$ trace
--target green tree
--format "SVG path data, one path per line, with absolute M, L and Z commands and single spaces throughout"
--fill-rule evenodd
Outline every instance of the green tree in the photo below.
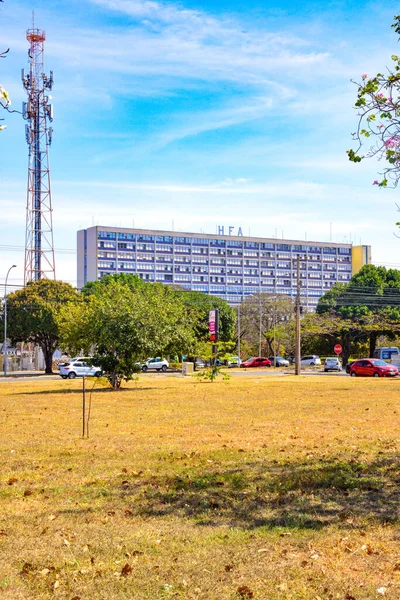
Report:
M 178 347 L 175 351 L 171 348 L 170 355 L 176 354 L 181 355 L 185 353 L 194 361 L 197 356 L 203 357 L 205 346 L 209 339 L 208 325 L 209 311 L 215 308 L 219 308 L 220 342 L 231 342 L 235 336 L 236 315 L 234 309 L 224 300 L 220 298 L 193 291 L 187 291 L 179 287 L 172 287 L 157 283 L 146 282 L 136 275 L 121 273 L 103 277 L 101 281 L 89 282 L 82 289 L 82 294 L 86 297 L 102 293 L 103 288 L 117 281 L 127 286 L 132 292 L 142 291 L 151 295 L 156 290 L 167 298 L 169 302 L 184 306 L 186 322 L 190 322 L 194 337 L 190 345 Z
M 274 340 L 276 352 L 282 346 L 290 350 L 294 342 L 292 325 L 295 317 L 293 300 L 289 297 L 285 295 L 256 293 L 246 297 L 240 306 L 241 320 L 241 339 L 245 340 L 248 344 L 258 349 L 261 327 L 261 336 L 265 346 L 265 353 L 271 356 L 274 352 Z
M 236 314 L 233 308 L 224 300 L 215 296 L 205 294 L 201 292 L 191 291 L 176 290 L 183 303 L 191 314 L 195 321 L 194 326 L 196 337 L 199 341 L 204 342 L 208 341 L 209 337 L 208 321 L 209 319 L 209 311 L 215 309 L 219 309 L 219 338 L 221 342 L 229 342 L 233 340 L 235 336 Z
M 355 82 L 358 88 L 357 98 L 355 105 L 359 117 L 357 131 L 352 135 L 359 145 L 356 149 L 347 150 L 349 160 L 356 163 L 360 162 L 365 158 L 375 156 L 384 161 L 386 165 L 382 173 L 382 179 L 372 182 L 380 187 L 396 187 L 400 177 L 400 58 L 396 55 L 392 55 L 392 68 L 386 68 L 384 73 L 379 73 L 371 77 L 367 74 L 361 75 L 361 82 Z M 396 33 L 400 35 L 400 15 L 395 15 L 392 27 Z M 372 140 L 373 141 L 365 155 L 360 154 L 363 146 Z
M 79 303 L 80 297 L 76 290 L 69 284 L 62 281 L 55 281 L 47 279 L 29 282 L 24 288 L 8 295 L 7 300 L 7 333 L 13 343 L 20 342 L 31 342 L 38 345 L 43 351 L 47 374 L 52 373 L 52 355 L 58 346 L 60 333 L 58 317 L 62 308 L 68 303 L 72 305 Z
M 369 341 L 369 352 L 371 357 L 376 347 L 376 342 L 379 336 L 383 335 L 391 337 L 395 336 L 400 329 L 400 271 L 372 265 L 365 265 L 357 274 L 353 276 L 347 285 L 339 284 L 335 285 L 325 294 L 319 300 L 316 312 L 320 315 L 331 314 L 343 320 L 347 334 L 346 339 L 351 341 L 363 339 Z
M 129 380 L 137 369 L 136 362 L 152 355 L 168 356 L 184 351 L 189 352 L 195 344 L 195 339 L 192 325 L 185 307 L 171 288 L 158 284 L 147 284 L 135 286 L 131 280 L 125 281 L 117 276 L 90 287 L 92 292 L 86 294 L 85 301 L 78 305 L 65 307 L 60 317 L 61 329 L 61 339 L 64 348 L 70 351 L 89 353 L 94 356 L 92 360 L 102 368 L 114 389 L 119 388 L 122 380 Z
M 305 316 L 302 320 L 301 326 L 302 336 L 302 346 L 306 346 L 310 352 L 315 351 L 317 347 L 322 347 L 328 350 L 327 354 L 331 354 L 335 344 L 339 343 L 342 347 L 342 358 L 344 367 L 347 364 L 355 342 L 359 342 L 367 339 L 368 333 L 362 326 L 359 320 L 345 318 L 341 315 L 335 314 L 333 310 L 322 314 L 311 313 Z

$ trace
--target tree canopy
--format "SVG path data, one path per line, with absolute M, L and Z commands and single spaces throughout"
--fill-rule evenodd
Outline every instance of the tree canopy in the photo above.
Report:
M 319 299 L 316 318 L 306 320 L 302 326 L 306 335 L 312 335 L 312 332 L 330 336 L 331 341 L 336 340 L 340 342 L 344 349 L 344 355 L 350 356 L 351 344 L 356 341 L 364 340 L 369 342 L 369 350 L 371 357 L 375 348 L 377 339 L 380 335 L 395 336 L 400 332 L 400 271 L 372 265 L 365 265 L 358 273 L 353 276 L 348 284 L 337 284 Z
M 78 305 L 64 307 L 61 316 L 61 342 L 64 348 L 72 352 L 81 352 L 90 353 L 93 357 L 93 361 L 101 367 L 114 388 L 119 388 L 122 379 L 129 380 L 136 370 L 136 362 L 156 355 L 167 356 L 182 352 L 191 352 L 196 342 L 192 321 L 186 308 L 173 289 L 161 284 L 147 284 L 134 277 L 112 276 L 88 286 L 82 295 L 86 300 Z
M 68 283 L 46 279 L 31 281 L 23 288 L 12 293 L 7 296 L 7 333 L 13 343 L 20 342 L 31 342 L 40 346 L 44 355 L 46 367 L 46 373 L 52 373 L 52 355 L 58 346 L 60 331 L 58 318 L 61 310 L 66 304 L 73 305 L 79 304 L 80 296 L 74 288 Z
M 280 352 L 279 348 L 283 346 L 289 352 L 293 349 L 294 343 L 293 329 L 291 325 L 294 321 L 295 316 L 293 299 L 283 294 L 276 294 L 256 293 L 246 297 L 240 306 L 241 322 L 241 339 L 246 342 L 250 346 L 258 349 L 260 334 L 260 326 L 262 340 L 266 346 L 265 350 L 266 354 L 271 355 L 274 353 L 274 338 L 275 340 L 275 352 Z

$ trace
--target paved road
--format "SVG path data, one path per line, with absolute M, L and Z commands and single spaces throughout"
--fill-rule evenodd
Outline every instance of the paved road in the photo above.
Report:
M 279 377 L 294 375 L 294 370 L 277 370 L 269 368 L 259 369 L 229 369 L 225 371 L 234 377 L 260 376 Z M 10 374 L 5 378 L 0 374 L 0 384 L 6 382 L 10 383 L 12 382 L 32 380 L 60 380 L 59 374 L 47 375 L 43 373 L 31 372 L 15 372 Z M 309 370 L 303 369 L 300 375 L 312 376 L 339 377 L 348 376 L 345 371 L 339 372 L 328 372 L 326 373 L 322 370 Z M 140 376 L 163 377 L 181 377 L 181 372 L 170 372 L 164 373 L 159 372 L 147 373 Z

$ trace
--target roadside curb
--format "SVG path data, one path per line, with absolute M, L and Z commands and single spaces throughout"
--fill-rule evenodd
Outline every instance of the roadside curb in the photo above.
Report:
M 59 374 L 57 373 L 47 374 L 43 372 L 39 372 L 35 373 L 31 372 L 12 372 L 5 377 L 4 375 L 0 375 L 0 380 L 6 380 L 19 378 L 34 377 L 54 377 L 52 376 Z

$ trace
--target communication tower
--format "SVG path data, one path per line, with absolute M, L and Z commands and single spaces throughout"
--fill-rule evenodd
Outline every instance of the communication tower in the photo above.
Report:
M 55 267 L 53 233 L 49 158 L 48 151 L 51 144 L 53 131 L 49 124 L 53 119 L 53 105 L 49 102 L 52 98 L 47 93 L 52 89 L 53 81 L 53 71 L 48 77 L 44 72 L 44 42 L 46 38 L 45 31 L 35 28 L 33 22 L 32 29 L 27 30 L 26 37 L 30 45 L 28 53 L 30 66 L 28 75 L 22 69 L 22 81 L 28 97 L 27 102 L 23 102 L 23 118 L 27 121 L 26 128 L 26 140 L 29 148 L 25 246 L 24 283 L 45 278 L 55 279 Z

